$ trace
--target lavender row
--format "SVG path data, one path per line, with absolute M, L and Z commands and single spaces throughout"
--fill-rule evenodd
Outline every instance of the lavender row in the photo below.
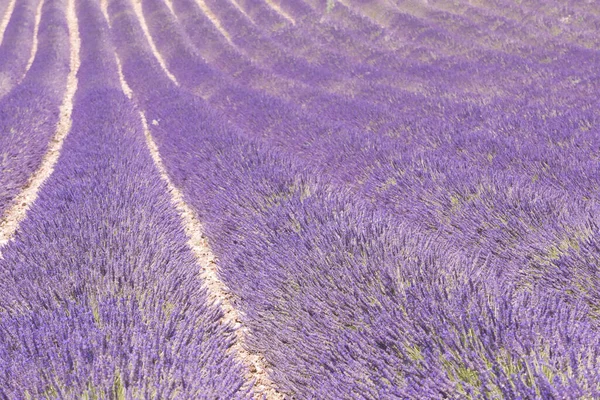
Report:
M 342 398 L 356 395 L 369 398 L 465 396 L 469 394 L 515 396 L 594 394 L 597 359 L 588 343 L 599 343 L 591 305 L 577 296 L 565 296 L 537 281 L 530 292 L 509 276 L 487 279 L 494 271 L 482 257 L 455 249 L 446 239 L 421 232 L 393 218 L 321 176 L 301 160 L 279 152 L 235 129 L 201 100 L 177 88 L 166 79 L 143 40 L 133 14 L 122 3 L 115 1 L 108 7 L 125 75 L 149 118 L 157 122 L 151 127 L 171 176 L 204 222 L 213 248 L 220 260 L 221 276 L 237 296 L 251 334 L 249 341 L 253 349 L 262 352 L 273 367 L 272 377 L 283 391 L 301 398 Z M 595 241 L 590 238 L 578 242 L 580 253 L 594 258 Z M 569 262 L 578 277 L 587 276 L 577 262 Z M 556 264 L 549 263 L 547 270 L 561 270 Z M 141 77 L 151 78 L 151 87 Z
M 246 50 L 233 46 L 199 8 L 193 0 L 174 0 L 173 7 L 178 22 L 183 29 L 183 33 L 189 36 L 191 43 L 206 60 L 223 72 L 236 77 L 239 84 L 289 97 L 290 93 L 296 93 L 300 91 L 313 91 L 305 84 L 284 75 L 289 75 L 285 70 L 283 75 L 278 75 L 246 55 Z
M 14 85 L 16 85 L 25 75 L 27 63 L 28 63 L 33 42 L 34 29 L 36 12 L 40 0 L 29 0 L 21 2 L 17 2 L 5 31 L 3 40 L 0 46 L 0 97 L 6 95 Z
M 288 23 L 282 23 L 277 28 L 269 29 L 268 25 L 256 24 L 232 5 L 222 4 L 212 0 L 208 0 L 207 4 L 215 13 L 220 22 L 231 36 L 234 42 L 252 57 L 268 56 L 262 63 L 266 65 L 273 60 L 272 55 L 280 53 L 288 55 L 289 59 L 283 60 L 284 71 L 290 69 L 285 67 L 289 61 L 298 60 L 319 66 L 319 72 L 327 71 L 331 78 L 341 74 L 346 76 L 349 71 L 360 68 L 360 61 L 356 61 L 356 54 L 351 54 L 343 41 L 331 41 L 332 37 L 324 35 L 322 30 L 311 28 L 316 25 L 306 23 L 292 25 Z M 291 32 L 300 33 L 291 43 L 279 40 L 282 36 L 289 37 Z M 327 41 L 335 46 L 322 46 L 321 44 Z M 313 14 L 305 17 L 318 19 L 317 15 Z M 319 49 L 314 48 L 316 43 Z M 367 68 L 371 72 L 375 71 Z
M 7 398 L 43 397 L 56 398 L 248 398 L 250 394 L 240 366 L 229 351 L 235 339 L 231 326 L 222 325 L 220 309 L 207 303 L 207 294 L 199 277 L 199 267 L 187 246 L 180 218 L 145 144 L 142 124 L 137 110 L 120 89 L 114 55 L 100 10 L 92 0 L 77 3 L 82 43 L 79 83 L 73 114 L 73 126 L 55 170 L 15 238 L 4 250 L 0 264 L 1 308 L 0 341 L 0 393 Z
M 451 35 L 439 26 L 411 15 L 401 15 L 405 19 L 401 22 L 403 29 L 388 29 L 361 15 L 357 15 L 355 11 L 338 2 L 333 3 L 321 12 L 311 12 L 305 13 L 298 10 L 303 2 L 296 0 L 285 1 L 285 5 L 290 10 L 296 10 L 296 16 L 301 19 L 293 26 L 275 31 L 270 35 L 276 42 L 293 52 L 301 51 L 306 56 L 319 59 L 329 57 L 323 50 L 323 43 L 331 44 L 325 47 L 326 51 L 333 52 L 339 57 L 348 57 L 356 62 L 366 63 L 372 67 L 369 72 L 395 71 L 397 67 L 407 61 L 407 57 L 403 56 L 402 52 L 418 49 L 422 55 L 431 52 L 439 57 L 445 57 L 472 48 L 469 42 Z M 391 74 L 386 78 L 395 79 Z
M 277 74 L 290 78 L 300 80 L 310 84 L 320 84 L 332 78 L 332 73 L 327 69 L 284 51 L 266 36 L 230 3 L 222 3 L 207 1 L 206 3 L 217 17 L 223 27 L 229 34 L 234 44 L 235 44 L 253 59 L 257 59 L 262 64 L 266 65 Z
M 194 27 L 187 32 L 198 53 L 209 63 L 225 75 L 236 76 L 246 86 L 267 91 L 278 90 L 282 86 L 296 89 L 302 86 L 301 85 L 274 75 L 266 70 L 260 68 L 237 49 L 229 44 L 226 39 L 205 14 L 198 12 L 197 4 L 193 1 L 187 0 L 177 0 L 172 2 L 173 8 L 181 27 Z
M 56 131 L 59 118 L 59 111 L 65 92 L 70 60 L 69 34 L 64 11 L 53 2 L 44 3 L 38 34 L 38 49 L 34 60 L 23 81 L 6 96 L 0 100 L 0 174 L 0 216 L 4 213 L 12 201 L 24 187 L 32 174 L 38 169 L 47 150 L 49 142 Z M 21 8 L 29 3 L 19 3 L 16 7 Z
M 543 53 L 555 49 L 574 46 L 569 40 L 564 41 L 562 35 L 551 34 L 551 30 L 546 27 L 521 19 L 515 19 L 505 16 L 500 10 L 509 9 L 509 5 L 498 5 L 490 9 L 481 6 L 477 7 L 472 5 L 455 3 L 454 5 L 441 4 L 436 7 L 423 6 L 418 12 L 425 14 L 425 19 L 460 37 L 465 41 L 473 41 L 487 48 L 491 48 L 532 58 L 538 55 L 531 54 L 531 50 L 541 51 L 540 59 L 544 57 Z M 556 30 L 560 25 L 554 24 L 552 30 Z M 538 9 L 535 13 L 539 13 L 542 9 Z M 411 10 L 415 8 L 406 7 Z
M 391 84 L 397 77 L 390 73 L 384 74 L 384 71 L 396 72 L 400 66 L 407 62 L 406 58 L 393 53 L 392 49 L 404 41 L 407 47 L 414 43 L 423 51 L 424 45 L 435 51 L 440 48 L 440 43 L 429 43 L 424 40 L 414 40 L 419 32 L 418 39 L 446 35 L 433 25 L 427 25 L 422 22 L 416 26 L 404 27 L 402 31 L 406 36 L 403 40 L 398 36 L 399 32 L 385 31 L 365 22 L 364 19 L 356 18 L 352 20 L 352 25 L 329 27 L 327 23 L 330 14 L 342 14 L 345 19 L 349 14 L 343 5 L 335 4 L 327 15 L 319 19 L 319 14 L 311 14 L 295 25 L 275 30 L 261 29 L 264 25 L 259 24 L 255 28 L 251 23 L 232 7 L 227 11 L 225 7 L 214 4 L 213 8 L 228 31 L 235 37 L 240 36 L 241 46 L 248 42 L 253 42 L 266 43 L 267 39 L 277 45 L 284 45 L 284 49 L 297 57 L 306 52 L 306 57 L 318 61 L 324 67 L 339 74 L 350 70 L 355 76 L 360 76 L 359 85 L 364 81 L 371 81 L 377 78 L 385 84 Z M 381 51 L 378 46 L 384 46 L 386 51 Z M 413 17 L 413 25 L 419 20 Z
M 413 16 L 397 12 L 390 27 L 382 30 L 382 35 L 393 43 L 397 41 L 394 36 L 400 32 L 410 38 L 408 43 L 398 50 L 411 61 L 398 61 L 384 52 L 382 61 L 384 65 L 396 65 L 400 74 L 411 77 L 404 82 L 409 84 L 416 79 L 426 87 L 456 95 L 460 92 L 463 97 L 478 86 L 489 93 L 512 94 L 522 90 L 523 82 L 516 71 L 524 66 L 538 70 L 547 70 L 546 66 L 532 61 L 540 61 L 552 54 L 551 49 L 556 49 L 556 45 L 552 46 L 546 45 L 538 48 L 548 47 L 545 51 L 534 57 L 520 49 L 513 54 L 510 47 L 503 47 L 497 50 L 499 40 L 503 44 L 513 41 L 525 46 L 520 39 L 523 35 L 522 31 L 494 21 L 486 20 L 478 24 L 466 17 L 456 17 L 447 12 L 435 11 L 423 5 L 425 17 L 417 19 Z M 430 45 L 430 41 L 438 36 L 443 36 L 462 46 L 459 53 L 447 55 L 436 53 L 436 48 L 443 47 L 439 45 Z M 365 37 L 367 33 L 360 30 L 354 32 L 355 37 Z M 405 8 L 415 11 L 415 6 Z M 490 37 L 491 44 L 487 44 L 487 37 Z M 478 41 L 484 42 L 482 46 Z

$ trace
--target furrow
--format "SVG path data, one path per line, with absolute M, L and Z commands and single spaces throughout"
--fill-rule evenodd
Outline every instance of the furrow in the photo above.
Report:
M 173 4 L 171 0 L 164 0 L 165 5 L 167 6 L 170 11 L 172 15 L 176 15 L 175 14 L 173 7 Z
M 30 68 L 33 63 L 38 47 L 38 39 L 39 25 L 41 20 L 42 8 L 45 0 L 41 0 L 36 11 L 35 23 L 33 35 L 33 42 L 30 57 L 26 66 L 24 76 L 23 74 L 23 78 L 27 72 Z
M 213 24 L 218 31 L 223 35 L 230 45 L 234 47 L 237 46 L 233 42 L 228 32 L 225 30 L 220 21 L 217 17 L 207 5 L 204 0 L 195 0 L 196 3 L 201 10 Z
M 238 11 L 244 15 L 246 17 L 250 19 L 250 17 L 243 8 L 238 2 L 237 0 L 230 0 L 230 1 Z
M 141 5 L 140 0 L 131 0 L 134 12 L 139 22 L 140 26 L 149 45 L 154 55 L 158 61 L 164 72 L 169 78 L 172 81 L 177 85 L 178 85 L 177 79 L 175 77 L 168 69 L 163 58 L 156 48 L 153 40 L 150 34 L 144 17 L 141 9 Z
M 295 21 L 292 16 L 287 13 L 276 1 L 272 0 L 265 0 L 265 1 L 270 8 L 271 8 L 288 21 L 293 25 L 295 25 Z

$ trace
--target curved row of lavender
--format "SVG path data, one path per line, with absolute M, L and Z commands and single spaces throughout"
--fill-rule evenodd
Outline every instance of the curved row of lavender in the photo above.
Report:
M 60 108 L 64 96 L 69 70 L 69 45 L 67 25 L 63 13 L 50 3 L 45 3 L 42 9 L 42 14 L 38 31 L 38 47 L 34 60 L 22 81 L 4 97 L 0 98 L 0 176 L 0 217 L 7 209 L 13 200 L 27 183 L 30 177 L 39 167 L 52 137 L 56 132 Z M 20 79 L 24 73 L 25 65 L 28 58 L 33 34 L 33 27 L 29 31 L 29 36 L 25 36 L 25 27 L 33 25 L 35 2 L 17 2 L 12 18 L 22 27 L 12 25 L 13 19 L 9 22 L 0 51 L 0 75 L 9 80 L 0 84 L 9 86 L 11 80 Z M 12 55 L 18 49 L 20 54 L 25 53 L 24 62 L 15 62 L 23 58 Z M 24 20 L 22 14 L 28 12 L 29 20 Z M 8 34 L 9 30 L 15 33 Z
M 154 58 L 129 4 L 116 0 L 109 6 L 117 47 L 127 79 L 148 118 L 158 123 L 151 128 L 172 178 L 201 216 L 220 262 L 222 277 L 235 294 L 251 333 L 249 344 L 272 364 L 272 378 L 283 392 L 298 398 L 568 398 L 599 395 L 597 301 L 598 229 L 598 120 L 593 77 L 597 56 L 593 51 L 559 41 L 526 57 L 486 48 L 485 41 L 447 47 L 447 58 L 430 63 L 408 60 L 405 66 L 394 64 L 372 79 L 363 77 L 353 96 L 335 91 L 322 80 L 350 79 L 332 66 L 314 66 L 297 75 L 290 54 L 278 55 L 267 46 L 281 36 L 265 29 L 253 43 L 253 31 L 231 21 L 230 29 L 240 28 L 240 53 L 231 55 L 229 69 L 252 70 L 254 77 L 292 78 L 311 106 L 276 91 L 270 92 L 219 70 L 223 62 L 201 40 L 203 30 L 185 17 L 193 3 L 173 0 L 176 20 L 165 5 L 156 0 L 142 0 L 145 21 L 156 45 L 181 87 L 169 81 Z M 370 129 L 330 113 L 328 100 L 355 107 L 352 96 L 369 100 L 363 107 L 345 111 L 373 118 Z M 576 93 L 539 90 L 547 84 L 564 87 L 575 74 L 589 79 Z M 423 92 L 404 93 L 395 86 L 420 75 L 429 85 Z M 389 107 L 376 91 L 388 79 Z M 358 60 L 346 67 L 352 72 L 368 67 Z M 303 28 L 281 28 L 291 39 Z M 217 14 L 227 6 L 209 2 Z M 540 73 L 524 82 L 523 72 Z
M 180 218 L 146 146 L 140 114 L 120 88 L 115 57 L 100 10 L 94 1 L 78 1 L 78 11 L 81 40 L 81 64 L 73 114 L 73 125 L 53 174 L 43 188 L 13 242 L 4 248 L 0 268 L 0 397 L 10 399 L 33 398 L 249 398 L 251 382 L 245 380 L 242 368 L 228 349 L 235 339 L 232 327 L 222 324 L 220 308 L 209 304 L 199 276 L 200 268 L 187 245 Z M 65 24 L 65 0 L 46 0 L 46 9 L 51 10 L 55 23 Z
M 145 146 L 136 107 L 120 91 L 113 51 L 118 55 L 137 107 L 146 115 L 167 171 L 201 219 L 220 267 L 220 277 L 234 295 L 250 351 L 265 358 L 275 389 L 287 397 L 301 399 L 600 398 L 600 276 L 600 128 L 599 101 L 600 39 L 594 34 L 600 20 L 590 4 L 501 0 L 412 2 L 372 0 L 279 0 L 285 18 L 263 0 L 203 1 L 211 16 L 194 0 L 140 0 L 142 13 L 154 45 L 177 82 L 172 82 L 158 62 L 129 0 L 108 0 L 110 31 L 96 2 L 77 0 L 82 40 L 82 62 L 72 128 L 55 171 L 0 262 L 0 392 L 4 397 L 243 398 L 254 396 L 233 353 L 227 350 L 235 339 L 230 328 L 218 325 L 219 311 L 208 304 L 177 216 Z M 65 6 L 60 0 L 48 0 L 44 7 Z

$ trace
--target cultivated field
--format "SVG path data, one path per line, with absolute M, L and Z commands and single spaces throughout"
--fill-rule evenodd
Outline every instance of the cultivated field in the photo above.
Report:
M 0 399 L 600 399 L 600 4 L 591 0 L 0 0 Z

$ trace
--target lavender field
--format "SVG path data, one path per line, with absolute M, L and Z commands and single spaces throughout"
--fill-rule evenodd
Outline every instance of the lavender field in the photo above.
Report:
M 0 399 L 600 399 L 600 3 L 591 0 L 0 0 Z

